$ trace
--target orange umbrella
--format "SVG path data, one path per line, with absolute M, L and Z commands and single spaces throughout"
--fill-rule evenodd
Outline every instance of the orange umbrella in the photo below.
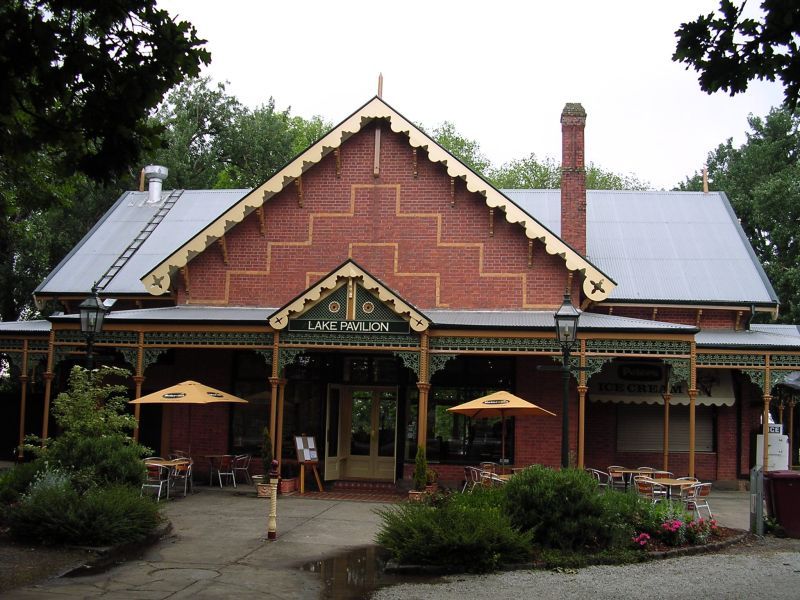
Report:
M 129 404 L 198 404 L 221 403 L 246 403 L 248 401 L 194 381 L 189 380 L 139 398 L 129 402 Z
M 135 405 L 144 404 L 190 405 L 189 419 L 189 442 L 191 447 L 191 405 L 218 403 L 247 403 L 248 401 L 194 381 L 189 380 L 130 401 L 128 402 Z
M 448 412 L 466 415 L 471 418 L 486 418 L 499 416 L 501 420 L 502 441 L 501 452 L 501 461 L 505 464 L 505 417 L 510 416 L 545 415 L 556 416 L 555 414 L 506 391 L 499 391 L 447 409 Z

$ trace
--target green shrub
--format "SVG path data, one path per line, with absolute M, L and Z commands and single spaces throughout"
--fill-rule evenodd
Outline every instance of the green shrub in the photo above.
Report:
M 118 484 L 141 485 L 145 472 L 141 459 L 149 453 L 148 449 L 134 441 L 130 436 L 136 423 L 135 418 L 126 412 L 127 402 L 127 387 L 106 383 L 130 374 L 126 370 L 106 366 L 90 371 L 77 366 L 71 370 L 68 390 L 59 394 L 53 403 L 53 414 L 62 432 L 59 436 L 45 440 L 41 448 L 42 440 L 30 438 L 34 445 L 26 446 L 40 458 L 54 464 L 59 464 L 72 471 L 73 481 L 80 492 L 94 485 Z
M 81 545 L 101 545 L 139 540 L 143 538 L 158 525 L 160 520 L 159 507 L 149 498 L 142 498 L 138 489 L 122 485 L 116 485 L 105 488 L 96 488 L 89 491 L 82 497 L 77 510 L 77 517 L 83 525 L 80 530 Z
M 536 464 L 511 478 L 504 487 L 505 495 L 504 510 L 509 516 L 514 527 L 531 533 L 536 544 L 543 548 L 555 548 L 563 551 L 580 550 L 594 550 L 607 548 L 617 533 L 608 529 L 609 520 L 603 502 L 603 494 L 599 493 L 596 480 L 583 470 L 567 469 L 556 471 Z
M 0 504 L 7 505 L 17 501 L 20 496 L 28 490 L 36 475 L 42 467 L 42 463 L 38 461 L 20 464 L 0 474 Z
M 140 539 L 155 527 L 159 521 L 158 507 L 149 499 L 140 497 L 139 490 L 131 487 L 118 485 L 105 488 L 93 488 L 81 495 L 73 486 L 69 474 L 61 470 L 52 469 L 41 473 L 33 483 L 28 493 L 22 496 L 19 503 L 10 508 L 8 515 L 9 531 L 15 539 L 26 542 L 53 543 L 67 543 L 77 545 L 103 545 Z
M 507 516 L 502 513 L 496 491 L 481 492 L 477 491 L 472 494 L 452 494 L 439 507 L 421 503 L 405 503 L 398 506 L 377 511 L 383 521 L 376 537 L 377 542 L 388 549 L 396 560 L 402 564 L 411 564 L 445 566 L 467 571 L 486 571 L 495 569 L 502 564 L 526 562 L 530 559 L 530 535 L 521 533 L 513 528 Z
M 415 468 L 413 474 L 413 481 L 414 489 L 418 491 L 424 490 L 427 483 L 427 475 L 428 469 L 426 457 L 426 452 L 424 446 L 418 446 L 415 461 Z

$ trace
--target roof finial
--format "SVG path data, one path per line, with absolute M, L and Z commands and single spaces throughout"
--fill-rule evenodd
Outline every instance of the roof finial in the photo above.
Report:
M 707 165 L 704 165 L 703 168 L 703 193 L 707 194 L 709 193 L 708 180 L 708 170 Z
M 378 84 L 378 90 L 377 94 L 378 98 L 382 98 L 383 82 L 383 77 L 382 73 L 379 73 Z

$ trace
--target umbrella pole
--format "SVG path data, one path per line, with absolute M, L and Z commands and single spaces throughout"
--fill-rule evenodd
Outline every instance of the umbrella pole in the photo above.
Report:
M 501 468 L 505 469 L 505 441 L 506 437 L 505 424 L 505 419 L 504 412 L 501 411 Z

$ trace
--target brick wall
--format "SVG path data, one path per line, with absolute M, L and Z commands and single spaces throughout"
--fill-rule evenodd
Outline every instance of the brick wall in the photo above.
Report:
M 382 122 L 380 177 L 373 177 L 374 123 L 349 139 L 341 146 L 341 178 L 336 176 L 336 162 L 331 153 L 302 177 L 303 200 L 300 207 L 298 187 L 292 184 L 265 204 L 266 234 L 262 235 L 256 214 L 252 214 L 226 235 L 227 265 L 220 245 L 214 245 L 189 263 L 189 291 L 182 282 L 178 287 L 179 303 L 279 307 L 350 257 L 419 308 L 445 307 L 470 309 L 489 308 L 557 307 L 568 279 L 563 259 L 548 255 L 540 241 L 534 241 L 533 265 L 528 267 L 528 241 L 521 227 L 507 223 L 501 211 L 495 209 L 490 233 L 490 212 L 482 196 L 467 191 L 462 180 L 455 180 L 451 191 L 451 182 L 443 166 L 428 161 L 423 150 L 418 151 L 418 175 L 414 178 L 412 152 L 405 136 L 391 132 Z
M 586 188 L 584 131 L 586 119 L 586 112 L 580 104 L 568 103 L 561 114 L 562 134 L 562 168 L 561 191 L 561 237 L 582 255 L 586 255 Z

